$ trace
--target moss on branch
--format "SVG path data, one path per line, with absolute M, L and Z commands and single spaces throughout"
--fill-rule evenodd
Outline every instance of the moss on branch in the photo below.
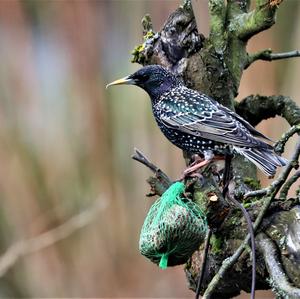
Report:
M 278 1 L 270 0 L 256 0 L 256 5 L 255 9 L 248 13 L 237 15 L 234 21 L 231 25 L 236 31 L 238 37 L 242 40 L 248 40 L 254 35 L 271 27 L 275 22 L 276 12 L 279 5 L 283 0 L 276 0 Z
M 224 0 L 210 0 L 208 4 L 209 5 L 210 17 L 210 40 L 213 44 L 215 49 L 218 54 L 223 54 L 224 51 L 226 47 L 227 41 L 227 39 L 225 33 L 225 23 L 226 11 L 225 4 Z
M 242 0 L 238 1 L 234 0 L 227 0 L 227 14 L 230 19 L 238 14 L 245 13 L 247 13 L 250 7 L 251 1 L 252 0 Z

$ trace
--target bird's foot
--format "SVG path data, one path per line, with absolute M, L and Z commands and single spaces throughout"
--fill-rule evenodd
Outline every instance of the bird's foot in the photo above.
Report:
M 183 174 L 184 176 L 188 176 L 194 173 L 200 169 L 201 168 L 209 164 L 212 160 L 201 160 L 203 159 L 196 161 L 194 163 L 184 170 Z
M 210 153 L 205 153 L 204 159 L 202 158 L 198 155 L 195 155 L 191 158 L 193 158 L 193 162 L 184 170 L 182 176 L 177 180 L 181 181 L 184 180 L 188 177 L 195 177 L 202 178 L 202 174 L 198 171 L 202 168 L 210 164 L 215 161 L 224 160 L 224 156 L 217 156 L 213 155 Z M 218 167 L 213 167 L 211 170 L 214 175 L 218 174 L 219 176 Z
M 197 154 L 195 154 L 191 156 L 191 161 L 193 162 L 189 164 L 189 167 L 193 166 L 200 162 L 201 161 L 205 160 Z
M 188 177 L 196 177 L 200 178 L 202 177 L 201 173 L 198 172 L 200 169 L 209 164 L 213 160 L 209 160 L 197 159 L 199 160 L 195 161 L 188 167 L 183 171 L 182 176 L 177 180 L 182 181 L 184 180 Z

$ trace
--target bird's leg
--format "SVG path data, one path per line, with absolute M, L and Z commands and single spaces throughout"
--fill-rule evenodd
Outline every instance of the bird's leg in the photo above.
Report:
M 198 156 L 194 155 L 196 156 L 195 161 L 192 162 L 184 171 L 182 175 L 178 180 L 178 181 L 182 181 L 183 180 L 187 177 L 199 177 L 202 175 L 199 173 L 197 173 L 197 169 L 198 170 L 209 164 L 214 161 L 220 160 L 224 160 L 224 156 L 215 156 L 212 151 L 207 151 L 205 152 L 204 153 L 204 158 L 202 158 Z
M 232 156 L 230 153 L 226 153 L 225 156 L 225 165 L 223 175 L 223 192 L 222 190 L 223 197 L 226 197 L 226 194 L 228 190 L 228 188 L 230 181 L 230 170 L 231 166 Z
M 205 151 L 204 154 L 204 159 L 198 159 L 193 162 L 189 167 L 184 170 L 183 174 L 183 178 L 187 177 L 185 176 L 190 176 L 190 175 L 198 170 L 203 167 L 209 164 L 213 161 L 214 157 L 214 155 L 212 151 Z
M 184 170 L 183 175 L 186 176 L 192 173 L 209 164 L 212 160 L 200 160 L 202 161 L 197 161 L 197 163 L 192 166 L 190 166 Z
M 195 165 L 201 161 L 203 161 L 203 158 L 198 155 L 199 154 L 196 154 L 192 155 L 191 159 L 193 162 L 188 166 L 190 167 Z

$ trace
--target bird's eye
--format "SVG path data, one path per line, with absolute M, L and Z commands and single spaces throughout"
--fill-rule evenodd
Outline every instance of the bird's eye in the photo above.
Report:
M 142 80 L 145 81 L 147 81 L 149 79 L 149 75 L 147 74 L 143 74 L 142 76 Z

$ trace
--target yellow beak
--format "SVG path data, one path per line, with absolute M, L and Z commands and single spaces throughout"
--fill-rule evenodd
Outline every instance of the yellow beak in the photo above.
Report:
M 128 85 L 135 84 L 135 81 L 128 76 L 123 78 L 122 78 L 114 81 L 106 85 L 106 90 L 109 86 L 116 85 L 126 84 Z

